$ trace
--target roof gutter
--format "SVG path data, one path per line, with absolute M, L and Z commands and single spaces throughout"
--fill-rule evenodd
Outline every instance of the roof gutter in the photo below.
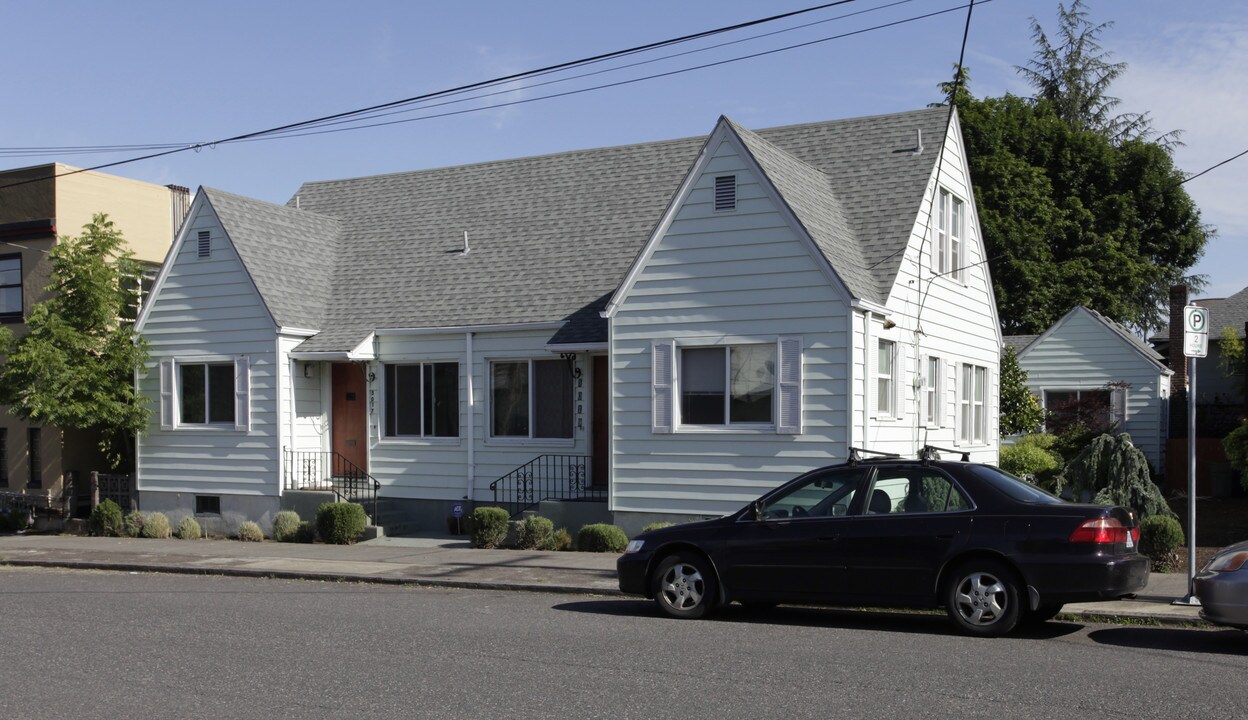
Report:
M 499 324 L 489 325 L 470 325 L 418 328 L 380 328 L 375 331 L 376 336 L 396 336 L 419 335 L 474 333 L 537 330 L 556 330 L 561 328 L 567 321 L 548 321 L 546 322 Z

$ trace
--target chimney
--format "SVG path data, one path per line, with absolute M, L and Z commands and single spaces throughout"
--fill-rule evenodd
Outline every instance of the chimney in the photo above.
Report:
M 1169 330 L 1169 344 L 1167 354 L 1169 367 L 1174 373 L 1171 377 L 1170 412 L 1169 424 L 1171 437 L 1187 437 L 1187 359 L 1184 354 L 1184 308 L 1188 303 L 1188 288 L 1181 284 L 1170 287 Z
M 165 186 L 170 191 L 172 227 L 174 231 L 173 236 L 175 239 L 178 234 L 190 208 L 190 191 L 187 187 L 171 184 Z

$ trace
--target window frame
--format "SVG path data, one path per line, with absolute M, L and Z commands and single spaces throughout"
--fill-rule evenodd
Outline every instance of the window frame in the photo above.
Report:
M 934 429 L 942 427 L 943 418 L 942 407 L 941 387 L 943 378 L 943 364 L 940 356 L 930 355 L 925 358 L 923 383 L 924 415 L 925 427 Z
M 897 393 L 898 345 L 897 341 L 883 337 L 876 337 L 875 365 L 873 371 L 876 419 L 897 419 Z M 882 370 L 881 358 L 886 345 L 889 349 L 889 367 L 887 373 Z
M 958 392 L 958 441 L 960 446 L 980 446 L 989 444 L 987 421 L 988 395 L 988 367 L 962 362 L 958 376 L 959 383 Z
M 230 431 L 248 433 L 252 431 L 251 376 L 251 355 L 213 355 L 180 356 L 168 356 L 158 359 L 160 401 L 159 408 L 159 426 L 162 431 L 182 431 L 215 432 Z M 231 393 L 234 409 L 232 422 L 183 422 L 182 417 L 183 394 L 181 368 L 194 365 L 232 365 L 231 375 L 233 382 Z M 208 418 L 208 406 L 205 405 L 204 418 Z
M 24 295 L 23 258 L 21 253 L 0 254 L 0 263 L 16 259 L 17 283 L 0 284 L 0 291 L 11 288 L 18 288 L 18 306 L 16 310 L 4 310 L 0 306 L 0 322 L 21 322 L 24 317 L 25 300 Z
M 721 431 L 756 430 L 775 431 L 777 426 L 777 401 L 780 390 L 780 379 L 778 375 L 778 367 L 780 351 L 776 342 L 736 342 L 714 345 L 693 344 L 676 344 L 673 363 L 676 368 L 673 397 L 676 414 L 676 427 L 681 430 L 692 431 Z M 770 360 L 772 368 L 772 377 L 769 407 L 770 420 L 764 422 L 756 421 L 746 421 L 732 422 L 733 393 L 732 388 L 732 361 L 733 351 L 739 348 L 766 348 L 770 350 Z M 723 350 L 723 423 L 688 422 L 685 418 L 685 383 L 682 378 L 684 367 L 684 352 L 701 350 Z
M 178 395 L 177 421 L 179 426 L 194 427 L 234 427 L 237 419 L 237 410 L 235 396 L 237 382 L 235 364 L 229 361 L 195 361 L 176 363 L 176 391 Z M 199 368 L 204 368 L 203 386 L 204 396 L 203 421 L 187 420 L 186 415 L 187 408 L 185 371 L 189 368 Z M 213 377 L 212 368 L 224 368 L 229 370 L 229 419 L 213 419 Z
M 965 282 L 965 270 L 967 254 L 966 229 L 966 202 L 959 196 L 941 185 L 938 191 L 936 241 L 936 250 L 933 263 L 936 273 L 946 275 L 958 282 Z
M 382 375 L 383 381 L 380 426 L 380 441 L 385 442 L 457 442 L 462 438 L 461 397 L 461 363 L 457 360 L 441 360 L 409 361 L 403 360 L 382 363 Z M 438 365 L 454 365 L 455 387 L 452 401 L 454 405 L 455 429 L 452 435 L 428 434 L 426 424 L 426 367 L 430 368 L 432 389 L 435 393 L 434 402 L 437 403 L 436 390 L 437 386 L 436 369 Z M 419 380 L 416 407 L 420 429 L 419 434 L 399 434 L 397 431 L 400 424 L 397 414 L 398 406 L 394 407 L 396 411 L 394 433 L 391 432 L 390 421 L 391 404 L 396 402 L 394 393 L 398 390 L 393 385 L 397 377 L 398 367 L 416 367 Z
M 1050 407 L 1049 397 L 1050 393 L 1071 393 L 1075 394 L 1074 403 L 1076 413 L 1081 409 L 1085 401 L 1084 394 L 1103 393 L 1105 397 L 1104 411 L 1108 418 L 1103 426 L 1110 426 L 1121 421 L 1115 410 L 1115 389 L 1103 386 L 1092 388 L 1066 388 L 1062 387 L 1044 388 L 1041 391 L 1043 407 L 1045 411 L 1045 432 L 1061 432 L 1056 429 L 1051 429 L 1054 423 L 1049 422 L 1057 412 Z M 1086 418 L 1076 415 L 1074 422 L 1082 421 L 1092 427 L 1093 423 L 1088 423 Z
M 486 437 L 489 443 L 510 444 L 537 444 L 559 446 L 574 446 L 577 441 L 577 432 L 575 406 L 576 388 L 573 376 L 568 372 L 569 394 L 567 407 L 570 435 L 566 437 L 545 437 L 535 435 L 537 425 L 534 421 L 537 396 L 537 384 L 534 372 L 534 364 L 538 362 L 551 362 L 566 365 L 565 360 L 542 357 L 486 358 L 485 366 L 488 377 L 487 384 L 489 402 L 487 421 L 488 427 Z M 527 368 L 527 392 L 528 436 L 495 434 L 497 404 L 495 398 L 495 374 L 494 369 L 497 364 L 525 364 Z

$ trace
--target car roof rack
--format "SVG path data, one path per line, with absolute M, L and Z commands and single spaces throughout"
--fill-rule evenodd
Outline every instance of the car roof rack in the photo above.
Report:
M 866 454 L 887 459 L 901 459 L 901 455 L 894 453 L 875 451 L 863 448 L 857 448 L 851 447 L 849 451 L 849 464 L 856 464 L 864 459 L 861 455 Z
M 970 462 L 970 456 L 969 451 L 937 447 L 937 446 L 926 445 L 920 451 L 919 456 L 922 461 L 926 463 L 932 460 L 940 460 L 939 452 L 943 452 L 959 454 L 961 462 Z

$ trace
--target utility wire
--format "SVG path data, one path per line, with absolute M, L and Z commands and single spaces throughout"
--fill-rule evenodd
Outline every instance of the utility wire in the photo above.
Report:
M 1197 178 L 1219 167 L 1220 167 L 1248 154 L 1248 150 L 1245 150 L 1202 171 L 1186 178 L 1179 183 L 1181 185 Z
M 242 134 L 214 141 L 166 149 L 137 157 L 75 170 L 58 175 L 21 181 L 0 186 L 1 189 L 84 172 L 103 169 L 191 150 L 199 150 L 205 147 L 214 148 L 218 145 L 281 132 L 347 117 L 354 116 L 441 96 L 476 89 L 637 53 L 754 26 L 850 3 L 857 0 L 837 0 L 830 2 L 794 11 L 646 44 L 623 50 L 611 52 L 469 84 L 446 90 L 433 92 L 363 108 L 347 111 Z

